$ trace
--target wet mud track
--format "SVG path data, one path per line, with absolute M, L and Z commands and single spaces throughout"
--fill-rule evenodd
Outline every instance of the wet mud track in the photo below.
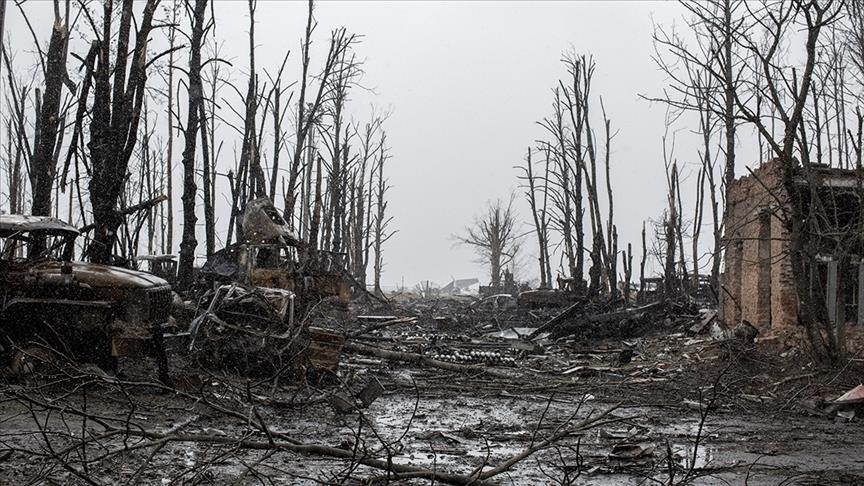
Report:
M 392 462 L 463 474 L 495 466 L 570 423 L 609 409 L 614 403 L 571 389 L 543 396 L 499 391 L 480 393 L 403 389 L 387 392 L 365 410 L 340 415 L 326 402 L 293 408 L 280 404 L 245 405 L 227 389 L 220 395 L 218 382 L 207 399 L 239 413 L 233 417 L 195 400 L 142 387 L 128 386 L 123 394 L 112 386 L 91 384 L 86 395 L 79 390 L 49 393 L 20 387 L 6 388 L 0 410 L 3 454 L 0 459 L 0 484 L 86 484 L 84 473 L 97 484 L 295 484 L 350 483 L 355 478 L 383 477 L 381 473 L 343 461 L 264 447 L 259 451 L 240 443 L 268 444 L 268 438 L 244 420 L 266 422 L 269 432 L 289 436 L 301 441 L 360 451 L 378 451 L 387 444 Z M 709 412 L 700 431 L 701 414 L 693 404 L 644 406 L 625 402 L 597 426 L 563 438 L 556 445 L 522 461 L 493 481 L 502 484 L 556 484 L 569 479 L 574 484 L 644 484 L 684 480 L 699 484 L 843 484 L 864 482 L 864 429 L 859 422 L 846 423 L 802 414 L 743 413 L 721 405 Z M 164 441 L 119 433 L 106 438 L 101 419 L 131 430 L 152 430 L 189 438 L 183 441 Z M 63 452 L 63 445 L 70 445 L 83 434 L 94 441 L 85 451 Z M 402 484 L 429 484 L 428 479 L 395 481 Z M 88 410 L 88 420 L 73 411 Z M 219 439 L 197 441 L 195 437 Z

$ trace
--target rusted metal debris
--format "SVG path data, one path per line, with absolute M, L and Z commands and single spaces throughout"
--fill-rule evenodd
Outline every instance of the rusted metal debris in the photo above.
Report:
M 302 246 L 301 241 L 290 229 L 288 224 L 282 217 L 269 198 L 263 197 L 247 202 L 241 221 L 244 237 L 248 243 L 256 243 L 277 242 L 284 246 Z
M 254 374 L 270 372 L 283 368 L 283 364 L 291 361 L 290 357 L 283 358 L 282 353 L 289 352 L 297 332 L 294 326 L 294 293 L 285 290 L 248 287 L 237 284 L 226 284 L 218 287 L 199 298 L 205 305 L 199 315 L 189 325 L 189 349 L 196 361 L 207 367 L 235 369 L 240 372 Z
M 190 349 L 200 364 L 251 374 L 281 373 L 287 369 L 300 374 L 310 371 L 319 374 L 335 371 L 344 338 L 343 334 L 306 326 L 306 318 L 311 310 L 323 300 L 332 299 L 344 306 L 352 295 L 340 263 L 332 254 L 310 251 L 291 231 L 268 198 L 259 198 L 247 203 L 241 222 L 245 240 L 217 252 L 206 262 L 199 273 L 198 313 L 190 325 Z
M 346 305 L 351 296 L 351 285 L 346 279 L 340 255 L 324 252 L 305 250 L 306 245 L 293 234 L 267 197 L 248 202 L 242 218 L 243 232 L 246 239 L 241 243 L 232 245 L 215 253 L 203 266 L 200 273 L 206 287 L 211 289 L 213 284 L 235 283 L 248 286 L 288 290 L 295 294 L 298 312 L 303 313 L 320 300 L 332 297 Z
M 74 261 L 75 240 L 79 233 L 77 229 L 56 218 L 15 215 L 0 215 L 0 316 L 0 352 L 4 363 L 20 361 L 21 350 L 37 346 L 83 362 L 90 362 L 110 370 L 116 368 L 118 357 L 135 357 L 148 355 L 156 357 L 161 378 L 167 382 L 167 364 L 163 341 L 163 330 L 169 323 L 168 313 L 171 301 L 171 288 L 165 280 L 146 273 L 117 267 Z

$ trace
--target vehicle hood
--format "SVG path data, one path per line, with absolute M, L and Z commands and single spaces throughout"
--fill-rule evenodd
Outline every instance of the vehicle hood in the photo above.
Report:
M 140 289 L 164 286 L 169 285 L 165 280 L 151 274 L 119 267 L 82 262 L 71 262 L 73 274 L 76 281 L 90 286 L 94 288 L 108 288 Z M 40 263 L 30 268 L 30 272 L 37 275 L 60 274 L 64 263 L 52 261 Z

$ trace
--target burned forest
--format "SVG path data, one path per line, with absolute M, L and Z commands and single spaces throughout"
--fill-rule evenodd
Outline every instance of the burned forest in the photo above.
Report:
M 428 2 L 201 0 L 0 0 L 0 484 L 596 485 L 864 484 L 864 6 L 857 0 L 711 0 L 592 2 Z

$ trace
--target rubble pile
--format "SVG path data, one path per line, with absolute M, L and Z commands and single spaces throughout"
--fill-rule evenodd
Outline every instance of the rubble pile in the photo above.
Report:
M 583 341 L 614 338 L 625 339 L 653 333 L 668 333 L 677 331 L 691 326 L 700 319 L 700 309 L 692 302 L 685 300 L 678 301 L 668 300 L 630 308 L 611 310 L 603 303 L 578 302 L 572 305 L 539 327 L 531 336 L 535 337 L 548 332 L 553 339 L 568 338 Z

